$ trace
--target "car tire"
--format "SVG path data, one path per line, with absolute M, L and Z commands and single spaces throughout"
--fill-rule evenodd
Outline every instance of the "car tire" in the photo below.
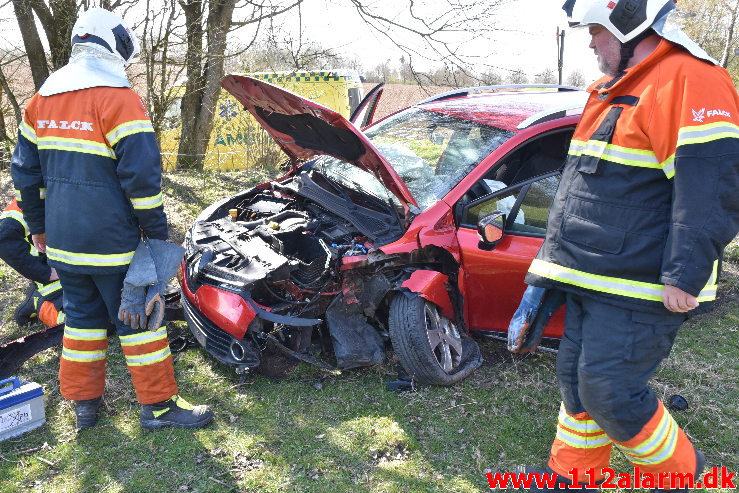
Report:
M 473 370 L 481 365 L 482 359 L 478 346 L 474 341 L 458 330 L 455 323 L 441 314 L 437 306 L 418 296 L 399 293 L 391 300 L 389 315 L 389 331 L 393 349 L 399 361 L 410 377 L 419 383 L 437 385 L 451 385 L 465 378 Z

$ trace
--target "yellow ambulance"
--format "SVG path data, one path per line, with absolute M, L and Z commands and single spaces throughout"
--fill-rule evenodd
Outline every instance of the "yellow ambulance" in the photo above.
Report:
M 230 170 L 241 169 L 278 162 L 281 153 L 280 149 L 256 121 L 228 92 L 221 90 L 215 111 L 213 128 L 206 152 L 204 163 L 206 169 Z M 266 81 L 330 108 L 348 119 L 352 113 L 363 99 L 363 89 L 359 74 L 354 70 L 332 70 L 334 71 L 301 72 L 250 73 L 245 75 Z M 185 88 L 181 85 L 173 87 L 170 93 L 174 98 L 164 117 L 165 121 L 160 137 L 163 169 L 172 169 L 176 166 L 181 128 L 180 105 Z

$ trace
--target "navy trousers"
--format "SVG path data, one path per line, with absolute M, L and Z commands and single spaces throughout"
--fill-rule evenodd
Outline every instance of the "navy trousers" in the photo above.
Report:
M 656 396 L 647 384 L 662 360 L 669 355 L 679 327 L 686 319 L 686 314 L 670 313 L 663 315 L 634 311 L 603 303 L 591 297 L 567 293 L 565 331 L 559 347 L 556 368 L 562 398 L 567 412 L 573 414 L 587 412 L 614 441 L 626 441 L 634 437 L 654 414 L 658 405 Z

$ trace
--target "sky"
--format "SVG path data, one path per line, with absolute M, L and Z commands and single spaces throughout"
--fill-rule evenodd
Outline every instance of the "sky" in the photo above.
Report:
M 508 4 L 499 10 L 493 22 L 498 31 L 493 39 L 471 39 L 457 46 L 462 56 L 476 61 L 478 72 L 491 65 L 503 77 L 511 70 L 522 69 L 530 78 L 546 69 L 557 70 L 557 53 L 556 35 L 557 29 L 565 29 L 564 79 L 577 68 L 584 76 L 587 83 L 600 77 L 594 54 L 587 47 L 590 39 L 585 31 L 566 28 L 567 22 L 561 7 L 563 0 L 508 0 Z M 325 48 L 331 48 L 350 59 L 359 58 L 366 71 L 389 59 L 394 66 L 403 54 L 387 37 L 369 28 L 348 0 L 305 0 L 300 12 L 306 40 L 313 40 Z M 16 45 L 22 44 L 9 1 L 0 10 L 0 42 L 4 45 L 14 39 Z M 407 0 L 364 0 L 388 18 L 403 20 L 406 10 Z M 433 13 L 443 2 L 436 0 L 415 0 L 415 5 L 424 14 Z M 442 64 L 437 60 L 424 60 L 416 55 L 413 66 L 421 72 Z M 296 31 L 299 17 L 295 11 L 282 18 L 283 29 Z M 390 36 L 418 47 L 419 43 L 397 32 L 390 32 Z M 241 32 L 240 36 L 249 39 L 251 33 Z M 462 32 L 454 41 L 468 37 Z M 426 51 L 426 56 L 434 57 Z
M 588 82 L 600 77 L 595 57 L 588 47 L 589 37 L 584 29 L 567 29 L 567 19 L 561 8 L 564 0 L 511 0 L 499 13 L 494 22 L 501 31 L 495 35 L 495 40 L 479 40 L 466 43 L 459 48 L 461 53 L 500 68 L 498 72 L 505 76 L 507 70 L 522 69 L 531 77 L 549 67 L 556 72 L 558 52 L 556 41 L 557 28 L 565 30 L 564 78 L 574 70 L 579 68 Z M 368 28 L 347 1 L 335 0 L 311 0 L 309 8 L 303 8 L 302 21 L 307 30 L 307 37 L 348 56 L 358 53 L 366 70 L 388 59 L 395 64 L 403 53 L 384 36 Z M 378 5 L 390 17 L 401 14 L 391 9 L 400 9 L 401 2 L 394 0 L 374 0 L 372 5 Z M 415 60 L 419 62 L 419 68 L 424 71 L 432 63 Z

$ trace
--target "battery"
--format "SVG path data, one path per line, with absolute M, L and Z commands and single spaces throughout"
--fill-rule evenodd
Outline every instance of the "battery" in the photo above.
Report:
M 14 437 L 45 424 L 45 406 L 43 397 L 44 393 L 42 388 L 39 384 L 32 382 L 23 382 L 17 377 L 11 377 L 0 381 L 0 441 Z

